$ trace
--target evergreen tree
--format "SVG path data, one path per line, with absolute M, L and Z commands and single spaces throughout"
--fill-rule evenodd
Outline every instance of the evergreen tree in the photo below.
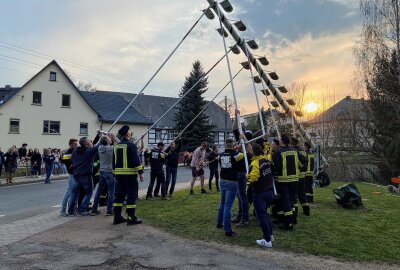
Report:
M 201 64 L 198 60 L 193 63 L 193 67 L 188 78 L 187 76 L 180 92 L 180 98 L 200 79 L 201 80 L 181 101 L 177 106 L 177 110 L 175 114 L 175 131 L 178 133 L 182 131 L 195 117 L 203 109 L 206 104 L 202 95 L 207 91 L 208 79 L 207 77 L 202 78 L 205 74 Z M 212 130 L 216 127 L 209 123 L 209 117 L 204 111 L 186 130 L 183 134 L 181 139 L 182 149 L 192 151 L 199 146 L 204 141 L 212 143 L 214 135 Z

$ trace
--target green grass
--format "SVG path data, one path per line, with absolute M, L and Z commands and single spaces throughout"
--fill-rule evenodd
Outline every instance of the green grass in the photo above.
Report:
M 384 193 L 384 189 L 360 183 L 356 184 L 360 191 L 364 202 L 364 209 L 343 209 L 336 204 L 332 189 L 344 183 L 333 183 L 327 189 L 315 189 L 315 202 L 311 209 L 311 216 L 309 217 L 299 214 L 298 224 L 293 231 L 289 232 L 274 230 L 275 239 L 274 248 L 278 250 L 284 250 L 319 255 L 327 255 L 349 260 L 366 261 L 379 261 L 391 263 L 398 263 L 400 254 L 400 198 L 381 194 L 373 194 L 374 190 Z M 252 221 L 249 227 L 235 229 L 242 235 L 236 239 L 229 239 L 225 237 L 222 230 L 216 228 L 216 217 L 220 197 L 218 193 L 202 195 L 198 189 L 195 196 L 189 196 L 187 189 L 174 193 L 175 197 L 169 201 L 156 200 L 152 201 L 141 200 L 138 205 L 138 214 L 147 223 L 179 236 L 187 238 L 248 247 L 256 247 L 255 240 L 260 238 L 262 233 L 256 222 Z M 237 200 L 235 200 L 234 214 L 237 210 Z
M 14 177 L 17 177 L 26 176 L 26 168 L 24 167 L 18 167 L 16 171 Z M 6 174 L 5 170 L 3 165 L 3 168 L 2 173 L 0 179 L 5 179 L 6 175 Z M 28 167 L 28 176 L 30 176 L 31 175 L 30 170 Z

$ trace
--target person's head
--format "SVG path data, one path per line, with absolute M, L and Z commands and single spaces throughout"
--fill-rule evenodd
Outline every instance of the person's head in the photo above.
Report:
M 35 154 L 39 153 L 39 149 L 37 148 L 35 148 L 34 151 Z
M 272 150 L 275 151 L 278 149 L 279 149 L 280 145 L 280 143 L 278 139 L 273 139 L 272 145 L 270 146 L 272 146 Z
M 28 151 L 28 153 L 33 153 L 33 149 L 30 148 Z
M 49 149 L 48 147 L 46 150 L 45 148 L 44 154 L 46 155 L 50 155 L 51 151 L 50 147 Z
M 86 137 L 83 137 L 79 139 L 79 145 L 82 147 L 91 147 L 92 145 L 92 140 L 91 140 Z
M 218 152 L 218 145 L 216 144 L 214 144 L 212 148 L 212 149 L 214 152 Z
M 304 146 L 306 151 L 309 151 L 312 147 L 310 143 L 308 142 L 304 142 Z
M 281 139 L 281 141 L 282 145 L 287 146 L 290 144 L 290 139 L 288 135 L 284 134 L 282 134 Z
M 253 144 L 252 147 L 253 154 L 256 156 L 258 156 L 262 155 L 263 151 L 261 145 L 257 144 Z
M 293 137 L 289 140 L 291 140 L 291 145 L 294 146 L 298 146 L 299 140 L 295 137 Z
M 206 142 L 202 142 L 201 147 L 200 145 L 201 149 L 202 150 L 203 150 L 207 149 L 208 143 Z
M 159 142 L 157 145 L 157 148 L 161 150 L 164 148 L 164 143 L 163 142 Z
M 110 138 L 111 137 L 109 137 L 105 135 L 106 136 L 103 136 L 100 140 L 100 144 L 104 146 L 111 145 L 112 141 Z
M 225 149 L 228 150 L 233 150 L 234 146 L 234 142 L 232 138 L 228 138 L 227 140 L 226 138 L 225 145 Z
M 26 149 L 27 145 L 28 144 L 24 143 L 22 144 L 22 148 Z
M 252 131 L 248 130 L 247 129 L 244 133 L 245 136 L 247 140 L 251 140 L 253 137 L 253 135 Z
M 130 140 L 132 139 L 132 135 L 133 135 L 131 131 L 130 130 L 129 126 L 125 125 L 123 126 L 119 129 L 118 133 L 123 139 Z
M 69 148 L 71 149 L 75 149 L 78 145 L 78 140 L 76 139 L 71 138 L 69 141 Z
M 176 143 L 174 142 L 172 142 L 170 146 L 172 150 L 173 149 L 176 147 Z

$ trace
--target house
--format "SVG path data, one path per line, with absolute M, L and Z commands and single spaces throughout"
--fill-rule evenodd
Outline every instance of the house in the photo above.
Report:
M 355 147 L 356 142 L 350 138 L 358 137 L 362 133 L 366 140 L 370 139 L 365 130 L 361 131 L 362 127 L 361 122 L 366 121 L 365 113 L 366 105 L 366 100 L 362 99 L 355 99 L 350 97 L 349 95 L 306 123 L 304 125 L 309 133 L 314 139 L 314 141 L 324 147 L 335 147 L 339 149 L 350 148 Z
M 178 98 L 149 95 L 142 94 L 133 102 L 132 107 L 134 108 L 152 122 L 156 122 L 169 109 L 178 101 Z M 223 108 L 212 101 L 204 112 L 209 116 L 210 124 L 216 125 L 214 142 L 215 143 L 223 147 L 225 138 L 225 132 L 227 132 L 227 136 L 229 137 L 233 136 L 232 129 L 232 123 L 229 119 L 229 115 L 225 112 Z M 176 112 L 176 108 L 174 108 L 149 131 L 148 138 L 148 142 L 149 146 L 155 146 L 160 141 L 169 144 L 180 131 L 174 131 L 173 129 L 175 125 L 174 114 Z M 118 96 L 124 99 L 128 104 L 138 95 L 130 93 L 119 92 L 95 91 L 86 95 L 98 96 L 96 95 L 105 96 Z M 225 118 L 227 119 L 226 124 L 226 129 L 225 126 Z
M 4 152 L 12 145 L 20 146 L 24 143 L 28 143 L 28 148 L 66 148 L 69 138 L 78 138 L 83 136 L 94 137 L 97 129 L 107 130 L 136 95 L 128 93 L 103 91 L 89 92 L 79 90 L 57 62 L 53 60 L 29 80 L 22 87 L 12 87 L 8 85 L 0 89 L 0 146 Z M 136 138 L 145 133 L 148 129 L 177 99 L 156 96 L 142 95 L 128 109 L 111 131 L 116 133 L 122 125 L 129 124 Z M 152 145 L 161 140 L 167 143 L 173 139 L 174 135 L 172 129 L 174 125 L 172 112 L 144 137 L 144 146 Z M 225 111 L 213 102 L 206 111 L 212 123 L 217 126 L 216 133 L 218 138 L 217 143 L 223 144 L 223 135 L 225 131 L 232 131 L 232 124 L 228 120 L 228 125 L 225 129 Z

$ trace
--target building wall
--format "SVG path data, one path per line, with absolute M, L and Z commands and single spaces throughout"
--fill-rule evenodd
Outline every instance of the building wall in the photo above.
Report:
M 147 125 L 128 125 L 133 132 L 133 136 L 135 140 L 138 139 L 147 131 L 148 127 Z M 107 131 L 111 125 L 111 123 L 99 123 L 99 127 L 100 129 L 100 125 L 103 131 Z M 110 132 L 117 134 L 119 129 L 126 124 L 116 124 Z M 148 135 L 144 136 L 144 147 L 147 148 L 148 146 Z M 138 146 L 140 146 L 140 143 L 138 143 Z
M 0 107 L 0 146 L 4 152 L 11 146 L 16 144 L 18 148 L 24 143 L 28 143 L 28 148 L 37 148 L 42 149 L 47 147 L 58 148 L 62 149 L 66 147 L 70 138 L 80 138 L 80 123 L 88 123 L 88 137 L 94 137 L 96 130 L 99 126 L 98 116 L 81 97 L 68 80 L 54 64 L 49 66 L 39 74 L 13 97 L 10 101 Z M 60 134 L 43 134 L 43 120 L 60 121 Z M 10 119 L 20 119 L 19 133 L 15 134 L 10 132 Z M 42 93 L 42 105 L 32 105 L 33 95 L 32 91 L 37 91 Z M 62 94 L 67 94 L 71 96 L 71 106 L 68 108 L 62 108 Z M 56 81 L 50 81 L 50 71 L 56 72 Z

